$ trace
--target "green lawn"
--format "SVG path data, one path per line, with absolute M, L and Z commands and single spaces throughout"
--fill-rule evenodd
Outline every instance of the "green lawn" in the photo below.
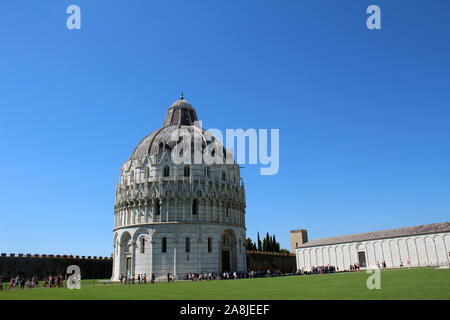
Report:
M 446 299 L 450 299 L 450 270 L 439 270 L 432 268 L 417 269 L 387 270 L 381 272 L 381 290 L 369 290 L 366 286 L 366 280 L 370 275 L 365 272 L 286 277 L 217 281 L 161 283 L 141 285 L 93 284 L 94 280 L 83 280 L 81 290 L 70 290 L 66 288 L 42 288 L 0 292 L 0 299 L 156 299 L 193 299 L 200 300 L 221 299 L 228 300 L 251 299 Z

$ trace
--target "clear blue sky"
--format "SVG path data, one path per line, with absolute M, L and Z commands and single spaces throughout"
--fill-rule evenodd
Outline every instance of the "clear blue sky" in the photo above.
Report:
M 0 163 L 2 182 L 0 186 L 0 252 L 98 255 L 112 254 L 114 190 L 120 167 L 143 137 L 161 126 L 167 109 L 183 89 L 186 98 L 194 105 L 205 128 L 280 128 L 280 172 L 274 176 L 259 176 L 259 166 L 247 166 L 242 170 L 247 196 L 247 234 L 254 239 L 257 231 L 275 233 L 282 247 L 290 248 L 290 229 L 308 228 L 310 239 L 450 220 L 450 1 L 315 1 L 120 1 L 64 0 L 28 1 L 4 0 L 0 3 Z M 82 12 L 82 30 L 66 29 L 66 7 L 72 4 L 80 5 Z M 381 31 L 371 31 L 366 28 L 366 7 L 372 4 L 381 6 Z

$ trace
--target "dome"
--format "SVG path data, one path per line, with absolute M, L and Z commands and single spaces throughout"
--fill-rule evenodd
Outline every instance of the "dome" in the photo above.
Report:
M 175 101 L 169 108 L 162 127 L 146 136 L 137 146 L 131 155 L 130 160 L 139 160 L 148 155 L 152 156 L 161 153 L 161 145 L 163 150 L 171 150 L 179 141 L 172 138 L 174 136 L 179 136 L 175 131 L 181 129 L 184 134 L 188 134 L 195 137 L 200 137 L 200 139 L 192 139 L 195 145 L 196 150 L 202 150 L 208 145 L 213 142 L 220 143 L 214 136 L 207 131 L 202 129 L 199 124 L 196 112 L 190 103 L 182 97 L 179 100 Z M 224 155 L 227 152 L 223 149 Z M 224 147 L 220 144 L 222 148 Z
M 172 104 L 170 108 L 179 108 L 183 107 L 188 108 L 193 108 L 191 104 L 186 100 L 184 98 L 180 98 L 180 99 L 176 101 Z

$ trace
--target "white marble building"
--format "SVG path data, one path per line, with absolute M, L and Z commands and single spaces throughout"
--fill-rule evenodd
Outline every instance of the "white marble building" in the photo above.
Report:
M 146 274 L 148 278 L 153 274 L 158 278 L 166 278 L 168 273 L 174 274 L 176 278 L 184 278 L 187 273 L 246 271 L 246 254 L 244 244 L 246 236 L 245 219 L 245 191 L 238 164 L 205 164 L 204 160 L 199 163 L 190 155 L 190 163 L 173 161 L 174 155 L 173 151 L 185 142 L 190 141 L 191 152 L 200 150 L 216 159 L 226 151 L 218 140 L 200 127 L 195 109 L 182 97 L 168 109 L 163 126 L 146 137 L 140 142 L 129 159 L 122 165 L 120 179 L 117 185 L 114 215 L 114 252 L 112 281 L 118 280 L 120 274 Z M 182 138 L 173 136 L 177 129 L 183 129 L 184 134 L 197 135 L 197 139 L 192 140 L 186 135 Z M 178 150 L 181 156 L 188 148 Z
M 449 266 L 450 234 L 450 222 L 440 223 L 388 230 L 313 240 L 300 245 L 296 249 L 297 269 L 306 271 L 310 271 L 313 266 L 321 266 L 332 265 L 338 267 L 340 271 L 349 270 L 351 264 L 360 263 L 361 267 L 371 269 L 377 268 L 377 262 L 385 261 L 387 268 L 399 268 L 402 261 L 404 267 L 433 266 Z

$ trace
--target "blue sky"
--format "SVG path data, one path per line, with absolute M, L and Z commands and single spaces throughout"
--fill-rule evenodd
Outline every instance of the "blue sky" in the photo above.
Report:
M 259 167 L 246 165 L 241 173 L 245 182 L 247 199 L 246 219 L 248 236 L 256 239 L 256 231 L 275 233 L 283 248 L 290 248 L 290 229 L 308 228 L 309 239 L 437 222 L 450 221 L 450 25 L 448 1 L 199 1 L 82 1 L 70 0 L 24 1 L 4 0 L 0 2 L 0 137 L 2 181 L 0 185 L 0 252 L 96 255 L 112 254 L 114 190 L 120 167 L 143 137 L 161 126 L 167 109 L 182 91 L 195 108 L 205 128 L 276 128 L 280 130 L 280 172 L 273 176 L 259 176 Z M 375 3 L 381 7 L 381 30 L 366 29 L 366 7 Z M 68 30 L 66 8 L 72 4 L 80 5 L 82 15 L 82 30 Z

